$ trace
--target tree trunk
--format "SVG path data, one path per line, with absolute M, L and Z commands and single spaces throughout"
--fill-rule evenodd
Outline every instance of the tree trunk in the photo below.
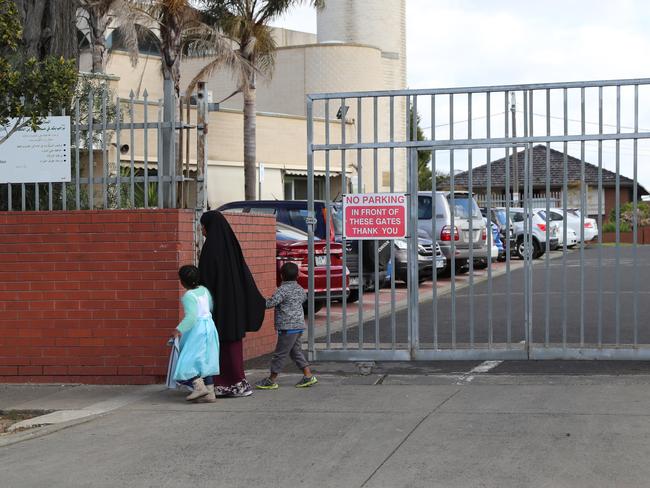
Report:
M 87 8 L 92 60 L 92 73 L 105 73 L 106 49 L 106 32 L 110 19 L 108 12 L 105 8 L 107 5 L 93 7 Z
M 243 90 L 244 100 L 244 122 L 243 126 L 244 134 L 244 158 L 245 200 L 256 200 L 256 141 L 256 91 L 255 87 L 249 87 Z
M 77 0 L 15 0 L 23 25 L 23 45 L 26 55 L 41 60 L 48 56 L 62 57 L 66 59 L 78 59 L 78 49 L 76 20 Z

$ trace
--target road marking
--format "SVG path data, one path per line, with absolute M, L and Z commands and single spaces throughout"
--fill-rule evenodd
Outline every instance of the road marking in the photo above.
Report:
M 486 373 L 493 369 L 499 365 L 504 361 L 501 360 L 488 360 L 490 361 L 485 361 L 470 370 L 469 372 L 465 373 L 459 377 L 456 383 L 458 385 L 466 384 L 472 382 L 476 375 Z

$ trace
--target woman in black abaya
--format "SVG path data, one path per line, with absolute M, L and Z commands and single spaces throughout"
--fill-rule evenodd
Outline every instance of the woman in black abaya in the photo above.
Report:
M 243 256 L 239 242 L 226 219 L 219 211 L 210 211 L 203 214 L 201 218 L 202 231 L 206 239 L 201 251 L 199 266 L 202 284 L 211 292 L 214 301 L 213 318 L 219 334 L 220 348 L 220 374 L 214 377 L 216 395 L 221 396 L 233 396 L 238 397 L 251 395 L 252 391 L 250 384 L 246 381 L 243 364 L 243 342 L 246 332 L 258 331 L 262 324 L 265 312 L 265 300 L 259 291 Z

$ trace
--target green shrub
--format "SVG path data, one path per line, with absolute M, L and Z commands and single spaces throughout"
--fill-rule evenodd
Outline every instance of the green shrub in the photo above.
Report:
M 609 232 L 613 233 L 616 232 L 616 222 L 614 221 L 609 221 L 603 224 L 603 232 L 605 233 Z M 620 223 L 620 231 L 623 232 L 631 232 L 632 230 L 632 226 L 626 222 L 622 221 Z

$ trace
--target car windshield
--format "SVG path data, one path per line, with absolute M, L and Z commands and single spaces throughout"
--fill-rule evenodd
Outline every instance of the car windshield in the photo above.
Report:
M 454 208 L 455 216 L 461 218 L 469 218 L 470 216 L 480 218 L 482 216 L 479 208 L 477 204 L 474 199 L 469 197 L 465 195 L 454 195 Z M 448 198 L 451 204 L 451 196 Z

